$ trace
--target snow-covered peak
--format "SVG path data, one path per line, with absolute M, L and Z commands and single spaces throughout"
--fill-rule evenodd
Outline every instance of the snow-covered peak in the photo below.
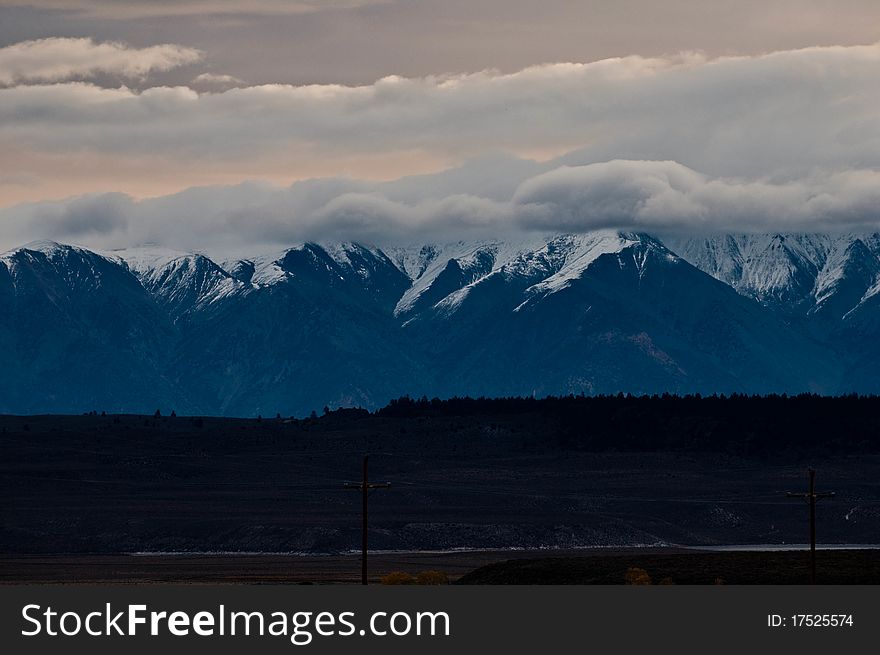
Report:
M 422 276 L 430 265 L 442 252 L 443 247 L 435 244 L 429 244 L 406 247 L 394 247 L 386 249 L 386 253 L 399 269 L 411 280 L 416 280 Z
M 50 260 L 76 254 L 80 256 L 94 256 L 95 253 L 79 246 L 64 244 L 49 240 L 35 240 L 17 248 L 12 249 L 0 254 L 0 259 L 9 260 L 22 253 L 37 253 L 43 255 Z
M 307 242 L 287 249 L 281 253 L 256 258 L 247 262 L 240 262 L 245 278 L 249 275 L 250 282 L 257 287 L 269 287 L 281 284 L 292 285 L 310 293 L 318 291 L 323 295 L 333 290 L 346 294 L 352 299 L 374 303 L 384 311 L 391 309 L 410 284 L 410 280 L 380 248 L 351 242 L 335 243 L 323 243 Z
M 856 238 L 847 244 L 845 249 L 842 244 L 831 253 L 824 268 L 820 271 L 813 294 L 815 303 L 809 313 L 829 315 L 836 319 L 843 318 L 861 304 L 876 294 L 880 278 L 880 258 L 862 239 Z
M 0 265 L 7 270 L 14 285 L 24 282 L 25 286 L 33 284 L 47 288 L 54 287 L 58 293 L 77 292 L 92 292 L 109 283 L 136 287 L 137 283 L 124 268 L 120 268 L 117 261 L 113 259 L 79 246 L 58 243 L 50 240 L 41 240 L 32 242 L 0 254 Z
M 256 286 L 264 286 L 274 284 L 287 278 L 287 274 L 282 268 L 280 263 L 286 254 L 291 250 L 302 249 L 301 245 L 273 253 L 262 254 L 247 260 L 242 259 L 235 262 L 227 262 L 225 267 L 230 268 L 234 267 L 241 262 L 249 262 L 253 267 L 253 271 L 251 275 L 251 283 Z
M 760 234 L 756 235 L 725 235 L 703 238 L 667 239 L 666 243 L 676 252 L 697 267 L 731 286 L 742 294 L 795 313 L 828 314 L 843 315 L 876 292 L 880 267 L 880 234 Z
M 445 314 L 453 313 L 464 301 L 473 288 L 494 276 L 501 275 L 508 279 L 517 278 L 531 283 L 529 292 L 550 293 L 563 289 L 580 276 L 600 255 L 618 252 L 639 241 L 639 237 L 609 230 L 579 234 L 555 235 L 531 235 L 520 239 L 477 242 L 473 243 L 461 242 L 395 252 L 395 260 L 412 276 L 417 272 L 412 285 L 402 296 L 395 309 L 395 314 L 399 316 L 408 314 L 426 303 Z
M 555 238 L 524 261 L 515 262 L 519 266 L 526 265 L 527 270 L 533 270 L 546 263 L 548 272 L 553 273 L 530 288 L 534 291 L 544 293 L 554 293 L 569 286 L 573 281 L 581 277 L 590 265 L 603 254 L 615 254 L 638 241 L 638 237 L 613 231 L 604 231 L 575 235 L 565 235 Z
M 36 252 L 40 252 L 47 255 L 51 255 L 67 249 L 78 249 L 77 247 L 70 245 L 63 244 L 50 240 L 35 240 L 24 245 L 17 249 L 18 251 L 24 250 Z
M 731 286 L 741 293 L 764 302 L 781 303 L 799 303 L 811 297 L 818 277 L 833 250 L 839 246 L 840 237 L 824 234 L 742 234 L 679 239 L 669 238 L 664 241 L 672 250 L 698 268 Z
M 351 242 L 343 242 L 339 243 L 331 242 L 320 242 L 318 244 L 336 263 L 345 268 L 351 269 L 363 275 L 363 269 L 358 267 L 360 267 L 364 258 L 385 259 L 386 255 L 380 248 L 370 245 Z
M 120 250 L 95 252 L 46 240 L 33 242 L 0 255 L 0 261 L 14 278 L 37 266 L 48 265 L 71 284 L 98 284 L 108 265 L 117 264 L 130 271 L 155 298 L 181 312 L 237 294 L 279 284 L 308 285 L 313 290 L 334 288 L 377 300 L 382 308 L 406 321 L 430 308 L 449 314 L 458 310 L 476 287 L 499 277 L 524 291 L 523 305 L 567 288 L 603 255 L 620 253 L 638 244 L 646 247 L 631 249 L 641 271 L 640 255 L 658 247 L 669 257 L 679 256 L 743 294 L 788 312 L 840 317 L 880 291 L 880 234 L 765 234 L 656 239 L 643 235 L 604 230 L 580 234 L 524 234 L 504 239 L 421 244 L 404 247 L 384 247 L 348 242 L 301 243 L 270 253 L 240 253 L 243 258 L 218 262 L 201 253 L 150 245 Z
M 136 276 L 151 295 L 164 305 L 175 319 L 194 309 L 246 290 L 249 285 L 242 283 L 205 255 L 154 246 L 145 246 L 122 250 L 110 251 L 105 254 L 124 265 Z
M 104 251 L 100 253 L 109 258 L 115 259 L 123 263 L 134 273 L 139 276 L 149 275 L 154 271 L 163 269 L 175 260 L 194 257 L 195 253 L 153 245 L 145 245 L 131 248 Z
M 444 273 L 454 273 L 459 283 L 448 289 L 448 294 L 498 271 L 515 259 L 542 246 L 546 241 L 545 237 L 537 236 L 528 239 L 497 241 L 458 242 L 396 249 L 392 258 L 397 264 L 412 280 L 412 286 L 402 295 L 395 308 L 395 315 L 402 315 L 412 310 L 429 289 L 433 288 Z M 436 298 L 435 303 L 443 298 Z

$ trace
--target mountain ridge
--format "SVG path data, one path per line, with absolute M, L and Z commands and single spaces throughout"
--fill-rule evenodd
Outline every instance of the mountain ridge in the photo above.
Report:
M 217 261 L 207 255 L 152 246 L 101 252 L 50 242 L 31 243 L 0 255 L 0 304 L 6 308 L 0 327 L 7 350 L 0 363 L 12 372 L 1 412 L 109 410 L 145 412 L 155 405 L 208 415 L 301 414 L 327 405 L 376 407 L 399 395 L 543 395 L 565 393 L 745 392 L 873 392 L 879 388 L 861 351 L 880 329 L 880 238 L 876 235 L 734 235 L 681 239 L 607 230 L 580 234 L 529 235 L 517 240 L 491 240 L 386 248 L 352 242 L 298 244 L 271 254 Z M 103 381 L 105 367 L 118 382 L 124 370 L 140 381 L 129 392 Z M 66 398 L 63 385 L 47 396 L 38 382 L 49 375 L 78 388 Z M 858 371 L 856 388 L 849 388 L 849 370 Z M 61 356 L 77 342 L 79 357 Z

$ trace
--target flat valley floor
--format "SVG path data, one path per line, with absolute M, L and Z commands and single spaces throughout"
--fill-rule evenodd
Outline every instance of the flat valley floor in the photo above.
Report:
M 823 544 L 877 544 L 880 533 L 880 399 L 633 399 L 619 398 L 408 403 L 379 413 L 345 410 L 310 419 L 245 419 L 133 416 L 0 416 L 0 548 L 3 580 L 93 580 L 102 575 L 121 580 L 348 581 L 360 574 L 357 556 L 361 540 L 361 494 L 345 485 L 360 482 L 363 453 L 370 453 L 370 480 L 392 485 L 370 492 L 369 541 L 376 553 L 372 572 L 440 569 L 453 580 L 485 565 L 513 558 L 588 553 L 606 557 L 614 553 L 665 556 L 670 546 L 709 548 L 727 544 L 803 544 L 809 540 L 808 505 L 785 494 L 806 491 L 808 466 L 817 469 L 817 490 L 837 493 L 817 506 L 817 536 Z M 578 565 L 566 574 L 570 579 L 615 581 L 620 574 L 597 563 L 595 576 Z M 303 555 L 183 557 L 172 553 L 279 553 Z M 750 553 L 707 553 L 699 557 L 729 561 L 752 562 Z M 700 565 L 712 579 L 738 577 Z M 874 552 L 857 564 L 872 575 Z M 161 553 L 164 557 L 134 556 L 121 553 Z M 770 553 L 767 561 L 788 556 Z M 659 570 L 651 578 L 671 577 Z M 846 560 L 844 554 L 821 555 Z
M 370 557 L 370 583 L 380 583 L 388 573 L 401 572 L 416 576 L 423 571 L 440 571 L 453 584 L 626 584 L 635 568 L 644 571 L 651 584 L 810 584 L 809 552 L 802 551 L 710 552 L 668 548 L 640 549 L 557 551 L 494 551 L 435 553 L 377 553 Z M 0 556 L 0 584 L 360 584 L 360 559 L 359 555 L 327 556 L 241 555 L 170 555 L 129 556 L 97 555 L 57 556 Z M 880 584 L 880 549 L 817 551 L 817 584 Z

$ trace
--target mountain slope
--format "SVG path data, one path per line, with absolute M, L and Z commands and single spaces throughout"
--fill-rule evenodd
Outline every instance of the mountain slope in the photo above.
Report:
M 32 244 L 0 256 L 0 365 L 7 374 L 0 384 L 1 412 L 153 411 L 157 407 L 185 412 L 236 415 L 304 414 L 327 405 L 376 407 L 399 395 L 539 395 L 568 393 L 819 392 L 880 391 L 875 371 L 880 346 L 880 239 L 875 235 L 735 235 L 664 242 L 648 235 L 601 231 L 574 235 L 527 235 L 516 239 L 385 248 L 353 243 L 303 243 L 277 253 L 217 263 L 207 255 L 147 247 L 99 254 L 80 248 L 50 243 Z
M 869 289 L 880 280 L 880 234 L 861 235 L 853 234 L 832 235 L 826 234 L 758 234 L 754 235 L 719 235 L 707 237 L 669 238 L 665 240 L 671 249 L 698 268 L 732 287 L 740 293 L 792 315 L 814 314 L 838 319 L 858 305 Z
M 187 394 L 170 383 L 166 376 L 168 351 L 176 336 L 171 320 L 157 307 L 136 277 L 118 263 L 86 250 L 42 241 L 0 255 L 0 338 L 3 344 L 1 364 L 5 373 L 0 379 L 0 412 L 77 412 L 94 409 L 151 411 L 174 396 L 178 407 L 187 407 Z
M 235 292 L 216 297 L 190 314 L 174 353 L 178 385 L 195 390 L 201 403 L 225 414 L 303 413 L 326 406 L 375 406 L 406 392 L 419 369 L 402 340 L 399 324 L 392 314 L 394 304 L 411 282 L 381 251 L 354 244 L 327 245 L 303 244 L 272 257 L 255 258 L 249 283 L 238 282 L 241 287 Z
M 114 253 L 140 281 L 142 285 L 158 304 L 175 322 L 203 306 L 226 296 L 243 292 L 248 285 L 236 278 L 204 255 L 152 248 L 140 248 Z
M 677 257 L 656 240 L 643 235 L 624 235 L 616 241 L 606 238 L 597 256 L 584 266 L 574 265 L 550 275 L 533 266 L 508 266 L 435 305 L 432 317 L 410 324 L 407 329 L 418 330 L 427 348 L 432 343 L 438 364 L 447 363 L 442 379 L 455 382 L 442 389 L 440 394 L 617 393 L 707 392 L 834 391 L 836 367 L 820 346 L 793 330 L 770 310 L 742 296 Z

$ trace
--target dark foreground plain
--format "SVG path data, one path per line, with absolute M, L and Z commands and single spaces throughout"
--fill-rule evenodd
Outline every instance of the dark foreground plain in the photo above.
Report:
M 747 584 L 786 585 L 811 583 L 809 551 L 707 552 L 657 552 L 649 551 L 511 560 L 487 565 L 465 575 L 457 581 L 462 584 L 623 584 L 640 579 L 647 584 Z M 817 554 L 817 584 L 880 584 L 880 550 L 819 550 Z
M 375 553 L 370 559 L 370 581 L 375 584 L 391 572 L 403 572 L 414 576 L 424 571 L 440 571 L 454 584 L 627 584 L 633 568 L 645 571 L 651 584 L 809 584 L 810 578 L 808 551 L 706 552 L 668 548 L 567 551 L 480 551 L 437 553 Z M 360 558 L 356 555 L 316 556 L 266 555 L 34 555 L 30 556 L 0 556 L 0 584 L 360 584 Z M 820 550 L 817 554 L 817 584 L 880 584 L 880 550 Z
M 0 584 L 47 583 L 81 584 L 104 583 L 273 584 L 360 584 L 360 554 L 314 556 L 265 554 L 192 555 L 36 555 L 0 556 Z M 415 575 L 423 571 L 441 571 L 451 582 L 480 567 L 512 559 L 539 557 L 539 551 L 459 551 L 433 553 L 417 552 L 373 553 L 370 557 L 370 581 L 377 584 L 389 572 L 403 572 Z M 585 551 L 557 551 L 556 555 L 573 557 L 583 555 Z
M 371 494 L 370 544 L 376 550 L 406 551 L 615 548 L 642 546 L 803 543 L 808 539 L 807 504 L 785 497 L 785 491 L 805 492 L 807 466 L 818 469 L 818 491 L 835 491 L 837 496 L 818 505 L 819 543 L 875 544 L 880 534 L 880 400 L 873 398 L 611 398 L 530 400 L 399 401 L 376 413 L 346 409 L 307 419 L 240 419 L 101 415 L 0 417 L 0 552 L 7 554 L 237 553 L 344 554 L 360 548 L 361 494 L 343 486 L 360 478 L 362 454 L 371 452 L 371 479 L 392 484 Z

